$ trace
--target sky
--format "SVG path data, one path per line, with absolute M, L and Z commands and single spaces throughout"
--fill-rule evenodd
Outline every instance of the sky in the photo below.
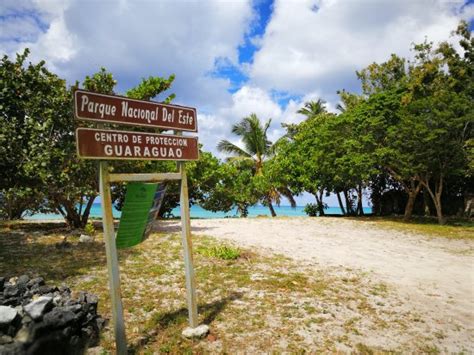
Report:
M 329 110 L 334 112 L 338 101 L 337 90 L 361 91 L 355 73 L 373 62 L 384 62 L 392 52 L 407 58 L 412 57 L 411 46 L 427 39 L 436 43 L 444 40 L 455 41 L 450 35 L 462 18 L 472 25 L 474 17 L 474 1 L 418 0 L 209 0 L 155 0 L 1 0 L 0 5 L 0 53 L 11 56 L 27 47 L 31 50 L 30 60 L 34 63 L 44 59 L 49 69 L 72 84 L 106 67 L 118 82 L 116 92 L 122 94 L 139 83 L 143 77 L 177 75 L 171 90 L 154 99 L 159 101 L 172 92 L 176 94 L 174 103 L 198 108 L 199 140 L 204 149 L 224 158 L 215 148 L 222 138 L 240 144 L 231 134 L 231 126 L 254 112 L 263 120 L 272 119 L 269 137 L 273 142 L 283 134 L 282 123 L 299 123 L 304 117 L 295 112 L 307 101 L 320 98 L 326 101 Z M 309 196 L 299 198 L 301 204 L 312 200 Z

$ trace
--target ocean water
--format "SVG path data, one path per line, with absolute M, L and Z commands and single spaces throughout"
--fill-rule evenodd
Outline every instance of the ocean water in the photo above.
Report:
M 222 212 L 214 212 L 208 211 L 197 205 L 193 205 L 190 209 L 191 218 L 215 218 L 238 217 L 236 209 L 226 213 Z M 289 206 L 274 206 L 277 216 L 284 216 L 293 217 L 297 216 L 302 217 L 307 217 L 303 206 L 300 206 L 293 208 Z M 267 206 L 254 206 L 249 208 L 249 217 L 266 216 L 270 216 L 270 212 Z M 58 214 L 34 214 L 36 215 L 26 217 L 25 219 L 62 219 L 62 216 Z M 90 217 L 102 217 L 101 207 L 101 203 L 94 203 L 91 209 Z M 330 207 L 325 210 L 327 214 L 341 214 L 341 211 L 339 207 Z M 177 217 L 180 216 L 180 209 L 178 207 L 172 210 L 173 215 Z M 121 212 L 113 208 L 113 216 L 116 218 L 120 218 Z M 371 213 L 372 211 L 370 207 L 364 207 L 364 213 Z

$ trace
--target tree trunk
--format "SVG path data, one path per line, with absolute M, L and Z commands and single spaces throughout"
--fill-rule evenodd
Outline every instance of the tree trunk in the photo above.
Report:
M 423 206 L 424 216 L 427 217 L 431 216 L 431 213 L 429 203 L 430 197 L 428 192 L 426 188 L 424 188 L 423 191 Z
M 352 204 L 350 200 L 348 195 L 348 191 L 345 189 L 343 191 L 344 198 L 345 198 L 347 214 L 350 216 L 354 215 L 354 212 L 352 208 Z
M 83 214 L 81 217 L 81 227 L 85 227 L 88 221 L 89 215 L 90 215 L 90 211 L 93 205 L 94 199 L 95 201 L 96 196 L 94 195 L 95 196 L 90 196 Z
M 359 216 L 363 216 L 364 214 L 363 207 L 363 203 L 362 198 L 363 200 L 362 190 L 362 186 L 360 183 L 357 188 L 358 199 L 357 206 L 357 213 Z
M 445 224 L 446 221 L 443 215 L 442 210 L 442 203 L 441 199 L 443 188 L 444 180 L 444 176 L 441 174 L 435 182 L 435 191 L 433 192 L 429 185 L 429 180 L 424 181 L 422 182 L 432 198 L 433 201 L 436 209 L 437 219 L 438 217 L 438 222 L 440 225 Z
M 324 216 L 325 215 L 323 201 L 323 195 L 324 191 L 322 188 L 319 192 L 319 198 L 317 199 L 318 205 L 319 214 L 320 216 Z
M 336 192 L 337 197 L 340 209 L 341 209 L 342 215 L 346 215 L 346 212 L 344 208 L 340 194 L 340 192 Z
M 272 217 L 276 217 L 277 216 L 272 204 L 271 200 L 269 198 L 267 202 L 268 204 L 268 206 L 270 210 L 271 214 Z
M 414 204 L 417 194 L 417 193 L 413 191 L 408 193 L 408 200 L 405 209 L 404 216 L 404 220 L 407 221 L 411 219 L 414 206 Z
M 405 209 L 404 218 L 405 222 L 411 219 L 415 201 L 418 194 L 421 189 L 422 184 L 421 183 L 415 184 L 417 183 L 413 180 L 410 181 L 410 186 L 404 185 L 405 191 L 407 192 L 408 196 L 408 200 Z
M 77 213 L 73 205 L 70 201 L 64 201 L 61 203 L 66 213 L 65 219 L 70 228 L 82 228 L 80 215 Z

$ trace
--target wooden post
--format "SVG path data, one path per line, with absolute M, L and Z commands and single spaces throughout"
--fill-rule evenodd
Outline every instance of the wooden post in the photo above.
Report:
M 100 189 L 102 209 L 102 218 L 105 245 L 106 249 L 108 276 L 109 281 L 110 295 L 112 303 L 112 318 L 114 326 L 114 330 L 116 343 L 116 351 L 118 355 L 127 355 L 127 349 L 123 312 L 123 307 L 121 297 L 119 268 L 117 252 L 115 240 L 114 224 L 112 210 L 112 205 L 108 167 L 108 162 L 100 162 Z
M 182 240 L 184 256 L 186 281 L 187 299 L 189 318 L 189 324 L 191 328 L 197 328 L 198 322 L 196 292 L 194 271 L 193 262 L 190 217 L 188 192 L 187 177 L 184 162 L 179 162 L 178 165 L 181 176 L 180 207 L 181 212 L 182 234 Z

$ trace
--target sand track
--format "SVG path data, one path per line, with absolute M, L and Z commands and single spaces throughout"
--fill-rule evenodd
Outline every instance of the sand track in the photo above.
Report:
M 432 237 L 379 227 L 374 222 L 358 221 L 336 218 L 256 218 L 252 219 L 225 219 L 191 220 L 193 235 L 208 235 L 221 239 L 229 240 L 239 245 L 284 255 L 302 262 L 314 264 L 321 268 L 345 267 L 364 272 L 394 288 L 407 309 L 426 315 L 441 326 L 455 324 L 462 329 L 464 341 L 473 342 L 474 326 L 474 240 L 455 240 L 439 237 Z M 176 222 L 170 222 L 164 227 L 178 230 L 179 226 Z

